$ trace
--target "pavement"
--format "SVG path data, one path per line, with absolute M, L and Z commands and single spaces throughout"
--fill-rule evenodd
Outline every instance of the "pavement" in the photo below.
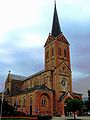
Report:
M 73 117 L 53 117 L 52 120 L 64 120 L 73 119 Z M 83 120 L 90 120 L 90 116 L 83 116 L 79 117 L 75 117 L 78 119 Z

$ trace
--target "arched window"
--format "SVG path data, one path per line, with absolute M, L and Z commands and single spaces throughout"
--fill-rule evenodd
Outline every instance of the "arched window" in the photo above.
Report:
M 52 48 L 52 56 L 54 56 L 54 48 Z
M 61 57 L 61 48 L 59 46 L 58 51 L 58 53 Z
M 16 97 L 14 100 L 14 108 L 16 105 Z
M 36 78 L 34 81 L 34 86 L 36 86 Z
M 32 96 L 30 96 L 30 106 L 32 106 Z
M 44 84 L 46 83 L 46 77 L 44 77 L 43 85 Z
M 21 108 L 21 98 L 19 98 L 19 103 L 18 103 Z
M 67 53 L 66 54 L 66 49 L 64 49 L 64 57 L 66 57 Z
M 43 98 L 42 99 L 41 103 L 43 107 L 44 106 L 46 105 L 46 98 L 45 97 Z
M 32 80 L 30 80 L 30 87 L 32 87 Z
M 46 53 L 46 57 L 48 60 L 49 56 L 49 51 L 47 51 Z
M 34 81 L 34 86 L 40 85 L 39 84 L 39 80 L 36 78 Z
M 15 90 L 18 91 L 19 91 L 19 86 L 15 86 Z
M 25 107 L 26 101 L 24 96 L 23 99 L 23 107 Z

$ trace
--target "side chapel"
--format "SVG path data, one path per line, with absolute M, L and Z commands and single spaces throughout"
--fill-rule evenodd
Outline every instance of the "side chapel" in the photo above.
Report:
M 61 29 L 59 21 L 56 6 L 56 2 L 54 6 L 54 11 L 52 27 L 51 32 L 48 37 L 44 46 L 45 52 L 45 66 L 44 70 L 41 71 L 30 76 L 26 77 L 18 75 L 11 74 L 10 71 L 6 79 L 5 85 L 5 89 L 7 89 L 7 98 L 10 104 L 14 106 L 17 110 L 23 112 L 28 115 L 40 115 L 38 114 L 45 115 L 58 115 L 62 116 L 67 115 L 66 106 L 65 102 L 66 102 L 67 99 L 72 99 L 76 98 L 78 99 L 82 99 L 82 94 L 74 93 L 72 90 L 72 74 L 70 60 L 70 46 L 69 42 L 62 32 Z

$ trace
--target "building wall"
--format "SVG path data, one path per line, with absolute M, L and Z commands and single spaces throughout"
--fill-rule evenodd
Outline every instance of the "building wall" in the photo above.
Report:
M 52 89 L 52 71 L 48 71 L 50 70 L 43 72 L 39 74 L 29 78 L 23 82 L 22 87 L 24 89 L 31 88 L 37 85 L 41 85 L 45 84 L 48 88 Z
M 29 93 L 30 92 L 25 93 L 27 92 L 24 92 L 20 94 L 15 95 L 11 97 L 10 96 L 9 103 L 14 106 L 17 110 L 18 111 L 25 112 L 23 113 L 28 114 L 30 115 L 30 108 L 32 105 L 32 112 L 31 114 L 34 115 L 43 114 L 47 114 L 52 115 L 53 109 L 53 98 L 52 100 L 53 95 L 52 92 L 46 91 L 36 91 Z M 45 104 L 43 103 L 42 105 L 42 99 L 45 99 Z

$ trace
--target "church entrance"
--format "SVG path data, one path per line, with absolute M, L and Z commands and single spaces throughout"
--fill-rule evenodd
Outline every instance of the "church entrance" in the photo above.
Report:
M 64 106 L 64 110 L 65 116 L 69 116 L 70 113 L 67 111 L 67 106 Z
M 69 99 L 70 99 L 72 98 L 67 98 L 64 103 L 64 110 L 65 116 L 71 116 L 71 112 L 68 112 L 67 108 L 67 104 L 66 104 Z
M 32 115 L 32 106 L 30 106 L 30 115 Z
M 32 95 L 30 98 L 30 115 L 32 115 Z

